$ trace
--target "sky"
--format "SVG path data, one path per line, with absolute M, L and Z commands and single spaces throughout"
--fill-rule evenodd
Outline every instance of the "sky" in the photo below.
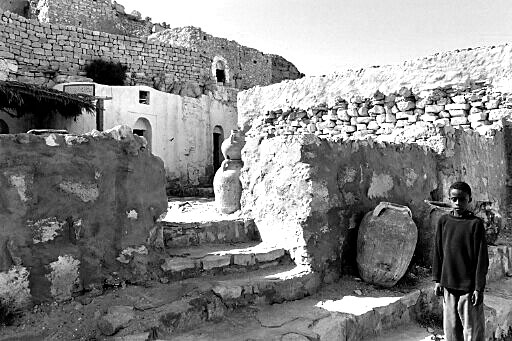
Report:
M 257 49 L 263 52 L 281 55 L 295 65 L 299 70 L 307 75 L 323 75 L 350 68 L 355 69 L 370 66 L 395 64 L 440 52 L 461 49 L 504 44 L 512 41 L 512 0 L 353 0 L 199 0 L 116 0 L 125 6 L 127 14 L 136 9 L 145 17 L 151 17 L 154 23 L 165 22 L 172 27 L 195 26 L 214 36 L 235 40 L 240 44 Z

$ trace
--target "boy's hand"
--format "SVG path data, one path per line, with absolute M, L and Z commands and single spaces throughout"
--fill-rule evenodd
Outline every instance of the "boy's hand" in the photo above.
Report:
M 471 300 L 471 304 L 472 302 L 473 306 L 477 306 L 480 305 L 483 301 L 483 292 L 482 292 L 475 290 L 472 295 Z
M 434 291 L 436 296 L 443 296 L 444 291 L 442 285 L 441 287 L 440 283 L 436 283 L 435 286 Z

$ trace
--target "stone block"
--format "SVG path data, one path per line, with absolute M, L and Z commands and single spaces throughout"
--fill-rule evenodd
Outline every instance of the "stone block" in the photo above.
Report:
M 397 120 L 396 125 L 397 129 L 398 128 L 404 127 L 410 125 L 409 121 L 404 119 L 400 120 Z
M 438 114 L 440 118 L 450 118 L 451 116 L 449 112 L 445 110 L 443 111 L 442 111 Z
M 469 110 L 471 106 L 467 103 L 452 103 L 454 104 L 449 104 L 445 105 L 445 110 Z
M 177 257 L 175 258 L 167 258 L 161 266 L 162 271 L 166 271 L 177 272 L 185 270 L 190 270 L 195 269 L 198 265 L 196 260 L 188 258 L 183 258 Z
M 445 106 L 443 105 L 426 105 L 425 108 L 425 113 L 438 113 L 444 110 L 445 108 Z
M 385 112 L 385 110 L 383 106 L 381 105 L 374 105 L 369 111 L 370 114 L 378 115 L 386 113 Z
M 375 120 L 371 117 L 367 117 L 369 116 L 365 117 L 357 117 L 356 120 L 356 124 L 362 123 L 367 124 L 372 121 Z
M 437 120 L 438 118 L 437 116 L 424 114 L 425 115 L 420 116 L 420 120 L 427 122 L 433 122 Z
M 492 109 L 496 109 L 498 108 L 501 101 L 500 99 L 490 99 L 489 101 L 485 103 L 485 108 L 490 110 Z
M 350 117 L 348 113 L 348 110 L 344 109 L 338 109 L 337 112 L 337 116 L 340 120 L 345 121 L 350 121 Z
M 450 119 L 448 118 L 440 118 L 442 119 L 438 119 L 433 122 L 434 126 L 439 127 L 443 127 L 447 125 L 450 125 Z
M 366 130 L 367 129 L 367 125 L 362 123 L 358 124 L 356 124 L 356 127 L 358 131 L 362 130 Z
M 285 255 L 285 253 L 284 249 L 275 249 L 267 252 L 257 253 L 255 254 L 255 258 L 258 263 L 268 262 L 276 260 L 280 258 Z
M 216 295 L 220 296 L 223 300 L 228 299 L 236 299 L 242 296 L 242 287 L 237 285 L 226 283 L 228 284 L 220 284 L 212 288 L 212 290 Z
M 233 265 L 249 266 L 253 265 L 257 262 L 256 261 L 254 254 L 234 254 L 233 257 Z
M 411 101 L 400 101 L 395 103 L 399 111 L 403 111 L 401 112 L 412 110 L 416 107 L 415 102 Z
M 397 120 L 406 119 L 408 119 L 411 114 L 412 116 L 412 111 L 403 112 L 401 111 L 399 112 L 397 112 L 395 116 Z
M 489 113 L 481 111 L 483 112 L 472 114 L 471 113 L 468 117 L 469 122 L 483 121 L 487 120 L 488 116 L 488 114 Z
M 467 111 L 465 110 L 449 110 L 451 118 L 452 117 L 462 117 L 467 116 Z
M 228 266 L 231 264 L 231 257 L 230 253 L 225 255 L 209 255 L 201 259 L 202 264 L 202 268 L 205 270 L 210 270 L 214 268 L 216 268 Z
M 468 118 L 464 116 L 461 116 L 457 117 L 452 117 L 450 120 L 451 125 L 464 125 L 469 123 Z
M 379 124 L 375 121 L 370 121 L 367 126 L 367 128 L 371 130 L 375 130 L 379 129 Z
M 363 117 L 370 115 L 368 113 L 368 108 L 365 106 L 361 106 L 358 110 L 358 116 Z
M 462 104 L 466 103 L 466 99 L 464 95 L 459 95 L 452 97 L 453 102 L 457 104 Z
M 496 121 L 500 120 L 505 117 L 511 117 L 512 113 L 512 109 L 494 109 L 489 112 L 489 117 L 487 118 L 491 121 Z

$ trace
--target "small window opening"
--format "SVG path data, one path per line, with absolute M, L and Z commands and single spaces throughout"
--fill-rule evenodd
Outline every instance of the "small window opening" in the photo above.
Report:
M 133 129 L 133 134 L 144 137 L 144 130 L 140 129 Z
M 150 103 L 150 92 L 148 91 L 141 91 L 143 90 L 139 91 L 139 102 L 140 104 L 144 104 L 149 105 Z
M 216 79 L 218 83 L 223 83 L 223 85 L 226 81 L 225 65 L 224 64 L 222 61 L 218 61 L 216 65 Z
M 222 83 L 224 84 L 226 80 L 225 73 L 225 72 L 226 71 L 217 69 L 216 72 L 216 78 L 218 83 Z
M 255 60 L 252 62 L 255 64 L 257 64 L 257 61 Z
M 205 36 L 203 36 L 203 40 L 206 41 L 207 39 L 207 37 Z

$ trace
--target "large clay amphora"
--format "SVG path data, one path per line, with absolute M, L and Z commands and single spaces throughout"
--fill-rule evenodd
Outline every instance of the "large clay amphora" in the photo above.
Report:
M 221 150 L 225 159 L 229 159 L 240 160 L 241 158 L 241 151 L 244 145 L 245 141 L 243 134 L 237 130 L 231 130 L 231 133 L 229 137 L 222 142 L 221 146 Z
M 418 243 L 418 247 L 420 251 L 419 257 L 419 261 L 428 266 L 432 265 L 434 242 L 437 224 L 441 216 L 449 213 L 452 209 L 450 204 L 446 202 L 425 200 L 425 203 L 429 206 L 423 222 L 423 228 Z
M 225 214 L 230 214 L 240 209 L 240 202 L 242 190 L 242 186 L 239 178 L 241 169 L 243 164 L 241 160 L 224 160 L 214 176 L 213 184 L 215 196 L 215 205 L 218 211 Z
M 381 202 L 374 210 L 367 213 L 364 217 L 359 227 L 357 245 L 357 263 L 360 275 L 363 280 L 367 282 L 387 287 L 395 285 L 405 273 L 412 258 L 416 245 L 418 233 L 417 228 L 412 219 L 412 215 L 410 209 L 406 206 L 385 202 Z

